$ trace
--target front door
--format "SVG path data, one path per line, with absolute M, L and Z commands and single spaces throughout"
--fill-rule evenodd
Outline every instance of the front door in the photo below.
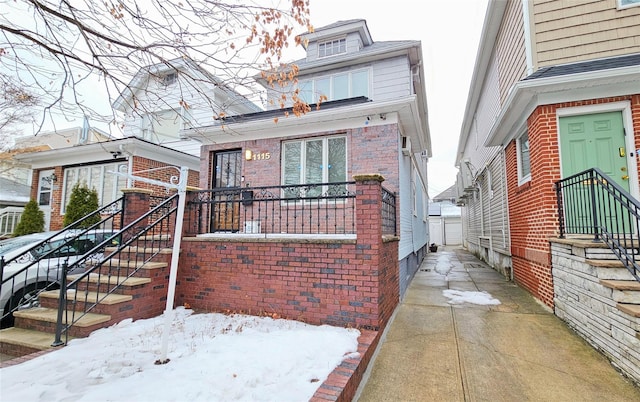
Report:
M 574 116 L 559 117 L 560 131 L 561 161 L 563 177 L 568 177 L 594 167 L 598 168 L 628 192 L 630 191 L 622 113 L 617 111 Z M 591 221 L 590 208 L 580 208 L 582 214 L 579 218 L 589 227 L 588 221 Z M 606 219 L 610 220 L 622 219 L 611 212 Z M 584 191 L 587 191 L 589 186 L 585 186 Z M 568 211 L 577 209 L 564 208 Z M 612 227 L 621 227 L 617 224 Z
M 242 174 L 241 171 L 241 150 L 230 151 L 218 152 L 214 154 L 213 163 L 212 187 L 213 191 L 212 200 L 211 220 L 210 223 L 212 232 L 228 231 L 233 232 L 239 231 L 240 227 L 240 194 Z
M 37 199 L 40 210 L 44 213 L 44 222 L 45 220 L 44 230 L 46 231 L 50 230 L 51 210 L 52 192 L 54 181 L 54 170 L 43 170 L 39 172 L 38 189 Z

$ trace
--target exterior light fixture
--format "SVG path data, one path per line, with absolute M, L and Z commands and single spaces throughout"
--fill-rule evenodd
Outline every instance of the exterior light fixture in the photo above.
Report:
M 251 150 L 245 150 L 245 160 L 252 160 L 253 156 L 253 154 Z

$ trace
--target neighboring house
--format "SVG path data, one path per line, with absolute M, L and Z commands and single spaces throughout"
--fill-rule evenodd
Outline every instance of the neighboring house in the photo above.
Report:
M 186 138 L 180 135 L 181 130 L 208 125 L 218 116 L 241 114 L 256 112 L 262 110 L 243 96 L 229 88 L 219 79 L 187 58 L 179 58 L 140 69 L 128 85 L 127 89 L 113 103 L 114 110 L 124 113 L 124 136 L 135 136 L 150 142 L 198 156 L 200 155 L 200 143 L 198 138 Z
M 19 221 L 22 211 L 20 207 L 26 204 L 32 196 L 31 192 L 32 180 L 32 169 L 30 165 L 20 160 L 20 156 L 25 154 L 62 148 L 95 142 L 109 140 L 109 135 L 95 128 L 91 128 L 86 124 L 82 127 L 72 128 L 41 133 L 36 136 L 32 135 L 15 138 L 10 149 L 0 154 L 0 208 L 10 206 L 6 209 L 0 209 L 0 236 L 10 235 Z
M 31 197 L 37 199 L 41 208 L 45 213 L 47 229 L 56 230 L 62 227 L 64 212 L 74 185 L 80 181 L 98 190 L 100 205 L 106 205 L 122 195 L 121 190 L 133 184 L 127 178 L 109 173 L 113 171 L 168 182 L 179 175 L 179 168 L 186 165 L 190 170 L 188 184 L 197 187 L 200 149 L 201 144 L 197 141 L 181 137 L 180 131 L 193 125 L 211 122 L 213 110 L 229 114 L 254 112 L 261 109 L 242 96 L 227 88 L 224 84 L 188 59 L 177 59 L 140 69 L 126 89 L 113 104 L 114 109 L 124 113 L 124 138 L 115 139 L 97 135 L 98 131 L 90 128 L 87 121 L 84 129 L 58 131 L 55 140 L 63 142 L 55 149 L 23 154 L 15 157 L 17 161 L 33 170 L 33 184 L 31 188 Z M 166 188 L 147 183 L 137 182 L 135 187 L 151 189 L 155 196 L 167 196 Z M 26 139 L 24 143 L 33 144 L 34 139 Z
M 455 186 L 453 186 L 434 197 L 429 204 L 429 224 L 430 244 L 443 245 L 462 245 L 462 232 L 461 209 L 456 203 L 457 194 Z
M 33 184 L 31 188 L 31 198 L 36 199 L 45 214 L 46 230 L 61 230 L 64 217 L 65 209 L 75 184 L 82 183 L 97 190 L 100 206 L 107 205 L 121 196 L 123 188 L 131 187 L 132 183 L 124 177 L 111 173 L 136 174 L 142 177 L 169 182 L 172 176 L 179 177 L 179 170 L 171 167 L 187 166 L 192 171 L 189 180 L 191 185 L 197 185 L 198 157 L 161 146 L 135 137 L 130 137 L 72 147 L 24 154 L 16 156 L 19 161 L 29 165 L 33 170 Z M 144 183 L 137 183 L 137 188 L 145 188 L 153 190 L 155 196 L 167 196 L 166 189 Z
M 399 262 L 400 294 L 404 292 L 425 254 L 429 243 L 427 184 L 427 159 L 431 154 L 422 53 L 420 41 L 373 42 L 365 20 L 350 20 L 335 23 L 301 35 L 306 46 L 306 58 L 293 62 L 299 69 L 296 87 L 272 88 L 263 81 L 272 110 L 229 117 L 214 125 L 184 130 L 184 135 L 204 141 L 200 170 L 200 187 L 215 190 L 231 187 L 290 186 L 305 184 L 349 182 L 354 175 L 379 174 L 384 177 L 383 187 L 396 194 L 398 208 Z M 299 89 L 299 96 L 312 106 L 310 111 L 300 116 L 285 116 L 285 110 L 279 108 L 282 93 L 289 93 Z M 228 225 L 213 221 L 206 232 L 228 231 Z M 236 217 L 228 217 L 229 222 L 238 221 Z
M 465 245 L 522 286 L 549 307 L 555 306 L 550 239 L 559 235 L 558 210 L 554 182 L 593 167 L 599 168 L 637 200 L 639 196 L 639 169 L 637 153 L 640 148 L 640 2 L 633 0 L 606 0 L 594 2 L 534 1 L 490 1 L 487 11 L 456 157 L 460 172 L 458 177 L 459 203 L 463 205 Z

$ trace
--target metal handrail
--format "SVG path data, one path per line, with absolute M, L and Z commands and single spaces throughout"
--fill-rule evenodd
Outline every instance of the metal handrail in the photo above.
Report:
M 592 168 L 555 182 L 558 211 L 560 238 L 564 238 L 566 234 L 588 234 L 593 236 L 593 242 L 605 242 L 614 254 L 630 272 L 636 280 L 640 281 L 640 202 L 598 168 Z
M 65 250 L 75 247 L 88 233 L 98 233 L 101 229 L 119 227 L 122 223 L 122 213 L 124 206 L 124 198 L 122 197 L 106 205 L 47 237 L 22 253 L 9 259 L 0 258 L 0 277 L 2 281 L 0 285 L 0 294 L 9 294 L 9 299 L 1 301 L 5 304 L 2 314 L 3 321 L 13 314 L 16 310 L 21 309 L 36 300 L 39 293 L 57 288 L 61 282 L 60 275 L 61 268 L 55 258 L 65 254 Z M 26 263 L 26 265 L 10 275 L 5 276 L 5 268 L 14 263 Z M 23 292 L 30 287 L 35 287 L 31 298 L 23 300 L 16 300 L 16 296 L 19 292 Z M 87 227 L 83 226 L 86 219 L 96 215 L 100 215 L 100 221 Z M 79 258 L 84 260 L 95 254 L 95 250 L 89 250 Z
M 92 262 L 91 266 L 84 272 L 74 276 L 73 280 L 67 281 L 66 274 L 62 281 L 66 285 L 61 287 L 58 308 L 55 339 L 53 346 L 58 346 L 66 343 L 68 339 L 69 329 L 83 317 L 94 309 L 102 301 L 122 287 L 126 280 L 134 276 L 158 255 L 171 237 L 169 234 L 174 227 L 177 213 L 177 194 L 159 203 L 143 215 L 126 226 L 92 250 L 95 253 L 111 244 L 116 240 L 116 245 L 111 252 L 103 254 L 101 259 Z M 84 256 L 68 267 L 64 272 L 73 271 L 75 266 L 89 265 L 87 260 Z M 134 246 L 136 250 L 135 257 L 124 259 L 115 258 L 124 253 Z M 73 309 L 67 309 L 67 305 L 76 306 Z M 64 333 L 65 341 L 61 340 Z M 77 306 L 82 306 L 81 310 Z M 89 280 L 90 276 L 93 282 Z

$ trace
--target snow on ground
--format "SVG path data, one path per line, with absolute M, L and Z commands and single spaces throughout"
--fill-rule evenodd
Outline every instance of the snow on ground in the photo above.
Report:
M 481 305 L 498 305 L 502 303 L 499 300 L 494 298 L 487 292 L 482 292 L 464 291 L 452 289 L 443 290 L 443 295 L 451 300 L 449 300 L 449 304 L 458 304 L 469 303 Z
M 87 338 L 73 340 L 65 347 L 23 363 L 0 370 L 1 399 L 5 402 L 20 401 L 134 401 L 138 402 L 149 401 L 308 401 L 334 368 L 346 358 L 357 356 L 359 330 L 326 326 L 314 326 L 295 321 L 242 315 L 195 314 L 190 310 L 180 308 L 176 310 L 169 337 L 168 364 L 158 365 L 153 364 L 161 355 L 161 342 L 164 325 L 163 317 L 136 321 L 126 320 L 114 326 L 96 331 Z

